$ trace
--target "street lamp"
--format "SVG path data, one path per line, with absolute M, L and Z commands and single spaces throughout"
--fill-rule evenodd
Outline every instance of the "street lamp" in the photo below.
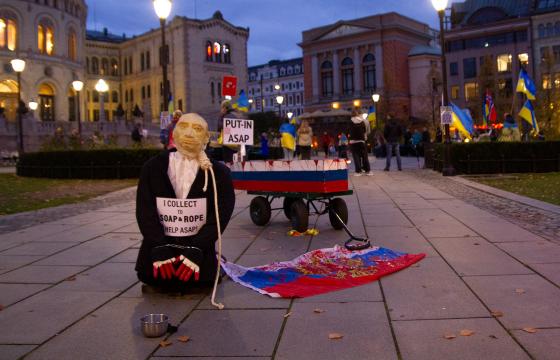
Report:
M 75 97 L 76 113 L 76 117 L 78 124 L 78 133 L 81 138 L 82 131 L 81 127 L 80 110 L 80 106 L 79 93 L 83 88 L 84 84 L 81 80 L 76 80 L 72 82 L 72 86 L 75 91 Z
M 252 110 L 253 105 L 254 101 L 252 98 L 248 100 L 249 104 L 249 109 Z
M 375 93 L 372 95 L 372 99 L 374 103 L 375 115 L 375 128 L 378 129 L 378 121 L 379 113 L 378 109 L 377 104 L 380 99 L 380 95 L 377 93 Z
M 33 111 L 37 110 L 38 106 L 38 104 L 35 100 L 31 100 L 28 104 L 29 108 Z
M 281 106 L 284 100 L 284 97 L 282 95 L 278 95 L 277 97 L 276 95 L 276 100 L 279 106 L 279 117 L 282 117 L 281 112 Z
M 289 120 L 291 120 L 293 116 L 293 112 L 289 111 L 291 112 L 287 112 L 287 114 L 286 114 Z
M 95 90 L 100 94 L 100 107 L 99 122 L 101 122 L 105 121 L 104 100 L 104 94 L 109 90 L 109 86 L 108 85 L 103 79 L 99 79 L 95 86 Z
M 156 14 L 160 20 L 162 39 L 162 45 L 160 51 L 160 59 L 162 68 L 163 76 L 163 81 L 162 85 L 163 89 L 163 111 L 167 108 L 169 100 L 169 92 L 167 76 L 168 56 L 168 49 L 166 43 L 165 32 L 165 28 L 166 20 L 169 15 L 171 11 L 172 1 L 170 0 L 153 0 L 153 4 Z
M 277 91 L 281 89 L 279 88 L 281 88 L 279 84 L 275 84 L 274 87 L 274 89 Z
M 440 31 L 441 60 L 443 84 L 443 106 L 448 106 L 449 104 L 447 85 L 447 73 L 445 51 L 445 43 L 444 24 L 445 10 L 447 7 L 448 0 L 432 0 L 432 3 L 439 16 Z M 450 134 L 450 125 L 445 123 L 445 138 L 442 175 L 445 176 L 455 176 L 455 171 L 450 160 L 450 150 L 451 145 Z
M 20 155 L 24 153 L 23 133 L 22 120 L 22 113 L 23 109 L 21 105 L 22 104 L 21 95 L 21 73 L 24 71 L 26 63 L 23 59 L 14 59 L 10 61 L 13 70 L 17 73 L 18 95 L 17 113 L 18 131 L 18 151 Z

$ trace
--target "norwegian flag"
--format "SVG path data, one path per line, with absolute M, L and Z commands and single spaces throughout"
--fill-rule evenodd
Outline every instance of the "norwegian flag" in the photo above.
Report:
M 497 120 L 497 115 L 496 111 L 490 91 L 487 88 L 486 92 L 485 97 L 483 104 L 483 124 L 484 126 L 488 126 L 490 122 L 490 124 L 495 124 Z

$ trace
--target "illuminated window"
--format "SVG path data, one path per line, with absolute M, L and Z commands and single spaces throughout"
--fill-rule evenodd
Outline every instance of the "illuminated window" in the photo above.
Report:
M 214 42 L 213 46 L 214 60 L 215 62 L 220 63 L 222 62 L 222 51 L 221 46 L 218 42 Z
M 497 68 L 498 72 L 510 72 L 511 70 L 512 56 L 511 54 L 503 54 L 497 56 Z
M 38 28 L 38 48 L 40 53 L 50 55 L 54 55 L 54 45 L 55 47 L 54 38 L 54 26 L 49 20 L 45 19 L 39 23 Z
M 321 75 L 322 91 L 322 95 L 326 97 L 333 95 L 333 64 L 329 61 L 324 61 L 321 66 Z
M 17 30 L 17 26 L 15 21 L 15 17 L 8 13 L 0 13 L 0 48 L 6 48 L 9 50 L 14 51 L 16 48 Z
M 554 76 L 554 81 L 553 79 L 554 86 L 556 89 L 560 89 L 560 73 L 555 73 Z
M 373 92 L 376 88 L 376 67 L 375 58 L 373 54 L 368 54 L 364 56 L 362 61 L 363 69 L 363 85 L 364 91 L 369 92 Z
M 458 99 L 459 97 L 459 86 L 452 86 L 451 89 L 451 98 L 454 99 Z
M 74 30 L 70 30 L 68 37 L 68 56 L 70 60 L 76 61 L 77 59 L 77 39 L 76 34 Z
M 527 53 L 522 53 L 517 55 L 519 56 L 518 57 L 521 65 L 523 66 L 527 66 L 529 63 L 529 57 Z
M 118 62 L 116 58 L 112 58 L 114 59 L 111 59 L 111 75 L 114 76 L 118 76 L 119 74 L 119 69 Z
M 40 117 L 42 121 L 54 121 L 54 117 L 55 113 L 54 104 L 55 104 L 54 99 L 55 94 L 53 89 L 50 85 L 46 84 L 42 84 L 39 88 L 39 107 L 40 107 L 39 111 Z
M 550 74 L 543 74 L 542 77 L 542 88 L 545 89 L 551 89 L 552 87 L 551 78 Z
M 212 44 L 209 40 L 206 44 L 206 61 L 210 61 L 210 63 L 213 59 L 213 51 Z
M 224 44 L 223 47 L 224 59 L 224 63 L 229 64 L 231 64 L 231 48 L 229 44 Z
M 464 87 L 465 89 L 465 99 L 466 101 L 475 100 L 477 96 L 477 84 L 473 82 L 469 82 L 471 83 L 465 83 Z

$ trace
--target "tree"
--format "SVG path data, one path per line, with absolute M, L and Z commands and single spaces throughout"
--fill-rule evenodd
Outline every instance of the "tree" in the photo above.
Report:
M 441 94 L 442 80 L 442 76 L 440 71 L 436 65 L 433 65 L 430 70 L 426 75 L 426 80 L 421 84 L 417 86 L 419 102 L 418 116 L 425 121 L 435 130 L 439 123 L 439 110 Z
M 560 105 L 560 76 L 553 73 L 553 68 L 555 64 L 554 57 L 549 48 L 543 54 L 540 65 L 541 80 L 537 87 L 537 92 L 536 101 L 534 105 L 537 121 L 541 130 L 543 130 L 547 139 L 558 139 L 560 136 Z

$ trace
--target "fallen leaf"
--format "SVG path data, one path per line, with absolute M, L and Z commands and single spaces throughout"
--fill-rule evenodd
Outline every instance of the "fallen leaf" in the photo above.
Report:
M 339 333 L 330 333 L 329 335 L 329 339 L 332 340 L 338 340 L 343 338 L 343 335 Z
M 472 245 L 481 245 L 479 243 L 475 243 Z
M 536 333 L 537 331 L 538 330 L 532 327 L 526 327 L 522 329 L 524 331 L 528 333 Z
M 162 348 L 172 345 L 172 342 L 168 340 L 161 340 L 159 344 Z
M 321 313 L 325 312 L 325 310 L 318 308 L 317 308 L 313 310 L 313 312 L 318 314 Z
M 522 294 L 526 292 L 525 290 L 521 288 L 517 288 L 516 290 L 515 288 L 515 292 L 518 294 Z
M 493 317 L 502 317 L 504 315 L 503 312 L 499 311 L 492 311 L 491 314 Z
M 493 335 L 489 335 L 490 338 L 494 339 L 498 339 L 497 336 Z
M 292 312 L 289 312 L 287 313 L 282 317 L 287 318 L 290 316 L 291 316 Z
M 66 281 L 75 281 L 76 280 L 76 276 L 72 276 L 68 278 L 67 277 Z
M 464 329 L 460 331 L 460 335 L 463 336 L 470 336 L 474 334 L 474 331 L 468 330 L 469 329 Z
M 179 341 L 185 343 L 189 341 L 190 339 L 190 337 L 188 336 L 180 336 L 176 339 Z
M 449 340 L 457 338 L 456 337 L 456 335 L 452 334 L 446 334 L 445 333 L 444 338 Z

